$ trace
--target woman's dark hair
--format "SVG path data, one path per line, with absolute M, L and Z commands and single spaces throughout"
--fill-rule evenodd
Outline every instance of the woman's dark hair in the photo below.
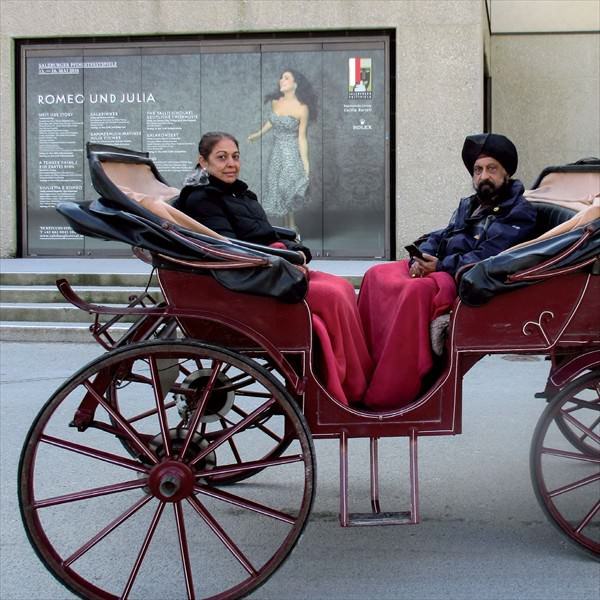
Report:
M 286 68 L 281 71 L 280 77 L 287 72 L 291 73 L 297 86 L 295 93 L 299 101 L 308 107 L 309 113 L 309 121 L 315 121 L 318 113 L 317 97 L 312 85 L 306 77 L 300 72 L 290 68 Z M 275 91 L 265 96 L 264 103 L 281 98 L 283 94 L 278 87 Z
M 198 147 L 199 154 L 207 160 L 215 145 L 223 139 L 228 139 L 235 143 L 235 144 L 239 151 L 239 144 L 236 138 L 231 134 L 224 132 L 206 132 L 201 138 Z

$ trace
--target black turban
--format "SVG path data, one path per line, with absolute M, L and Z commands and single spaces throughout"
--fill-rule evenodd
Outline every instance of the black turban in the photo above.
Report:
M 517 151 L 514 145 L 508 138 L 500 134 L 486 133 L 467 136 L 464 143 L 462 151 L 462 158 L 465 165 L 470 174 L 473 175 L 474 168 L 474 164 L 481 155 L 489 156 L 497 160 L 504 168 L 511 177 L 517 169 L 518 159 Z

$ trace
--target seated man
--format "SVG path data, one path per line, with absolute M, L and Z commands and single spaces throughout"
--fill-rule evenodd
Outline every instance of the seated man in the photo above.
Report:
M 373 374 L 363 400 L 367 406 L 380 410 L 396 408 L 415 400 L 421 389 L 423 378 L 432 368 L 433 360 L 429 337 L 429 325 L 432 320 L 450 309 L 456 297 L 455 275 L 462 266 L 485 259 L 531 237 L 536 223 L 536 210 L 523 198 L 524 186 L 519 180 L 511 179 L 517 167 L 518 159 L 516 148 L 507 137 L 497 134 L 480 134 L 466 137 L 462 152 L 463 161 L 472 178 L 475 194 L 461 200 L 448 225 L 443 229 L 432 232 L 419 248 L 424 257 L 374 266 L 365 274 L 359 298 L 359 310 L 374 368 Z

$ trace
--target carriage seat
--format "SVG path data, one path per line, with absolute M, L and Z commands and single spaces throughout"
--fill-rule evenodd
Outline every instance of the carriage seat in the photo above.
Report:
M 578 212 L 558 205 L 554 205 L 547 203 L 539 203 L 535 202 L 538 212 L 535 231 L 536 235 L 529 240 L 511 247 L 502 254 L 513 251 L 560 235 L 574 230 L 594 221 L 600 218 L 600 194 L 598 194 L 590 205 L 586 208 Z
M 541 235 L 572 218 L 576 214 L 575 210 L 556 204 L 540 201 L 531 201 L 536 209 L 536 223 L 532 239 Z

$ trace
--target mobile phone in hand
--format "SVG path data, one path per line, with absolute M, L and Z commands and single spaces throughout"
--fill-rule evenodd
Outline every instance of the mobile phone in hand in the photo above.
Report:
M 406 246 L 405 247 L 405 248 L 411 258 L 416 258 L 423 259 L 424 257 L 422 253 L 419 249 L 415 244 L 410 244 Z

